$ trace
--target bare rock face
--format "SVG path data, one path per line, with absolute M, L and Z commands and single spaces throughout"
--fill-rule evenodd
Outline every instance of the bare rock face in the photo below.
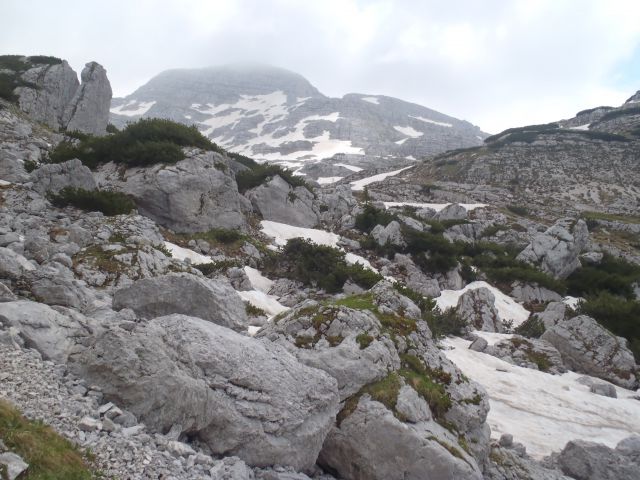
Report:
M 485 353 L 494 356 L 512 364 L 527 368 L 530 368 L 554 374 L 561 374 L 566 372 L 561 355 L 555 347 L 548 342 L 544 340 L 532 338 L 525 338 L 515 334 L 512 338 L 501 340 L 493 345 L 487 346 L 481 350 Z
M 499 319 L 498 312 L 495 306 L 495 297 L 491 291 L 485 287 L 476 289 L 473 289 L 466 292 L 459 298 L 456 310 L 461 319 L 465 321 L 470 328 L 473 329 L 491 332 L 503 332 L 503 322 Z
M 539 266 L 544 271 L 558 278 L 566 278 L 581 265 L 578 257 L 588 243 L 589 235 L 586 223 L 581 219 L 574 223 L 569 219 L 564 219 L 557 222 L 545 232 L 535 235 L 530 244 L 518 255 L 517 259 Z
M 238 229 L 245 230 L 247 226 L 243 212 L 251 208 L 238 192 L 235 178 L 228 168 L 227 158 L 217 153 L 196 151 L 187 153 L 189 157 L 172 165 L 156 165 L 146 168 L 131 168 L 121 173 L 116 165 L 109 164 L 100 168 L 98 184 L 114 188 L 132 196 L 141 214 L 152 219 L 159 224 L 178 232 L 194 232 L 207 231 L 214 228 Z
M 545 331 L 541 338 L 552 344 L 560 353 L 564 362 L 570 369 L 604 379 L 622 387 L 632 389 L 638 387 L 637 368 L 632 352 L 628 349 L 626 340 L 616 336 L 600 325 L 592 318 L 585 315 L 580 315 L 567 320 L 562 320 Z
M 149 319 L 156 317 L 175 313 L 184 314 L 200 318 L 230 328 L 241 330 L 246 329 L 248 321 L 244 302 L 230 285 L 222 282 L 208 279 L 186 273 L 172 274 L 138 280 L 128 287 L 116 291 L 113 298 L 113 306 L 115 310 L 130 308 L 139 316 Z
M 14 89 L 20 108 L 34 120 L 43 123 L 56 130 L 78 131 L 96 135 L 105 135 L 109 117 L 109 111 L 112 94 L 111 87 L 104 68 L 96 62 L 87 63 L 81 74 L 82 83 L 79 84 L 77 75 L 66 61 L 52 61 L 42 64 L 33 64 L 31 58 L 38 62 L 37 57 L 24 57 L 26 71 L 20 74 L 21 81 L 27 85 Z
M 38 65 L 26 71 L 22 76 L 23 81 L 33 84 L 35 88 L 27 86 L 17 88 L 16 93 L 19 98 L 19 107 L 30 116 L 33 120 L 44 123 L 56 130 L 65 128 L 64 113 L 67 106 L 74 96 L 79 86 L 76 72 L 71 68 L 67 62 L 63 61 L 62 63 L 53 65 Z
M 106 74 L 106 70 L 99 64 L 95 62 L 88 62 L 83 70 L 81 75 L 82 83 L 75 93 L 72 100 L 67 105 L 64 112 L 64 118 L 66 129 L 70 131 L 76 131 L 97 135 L 105 135 L 109 117 L 109 111 L 112 94 L 111 86 Z
M 171 429 L 200 439 L 216 454 L 239 457 L 251 466 L 285 465 L 300 470 L 310 468 L 315 462 L 323 442 L 338 410 L 338 397 L 336 381 L 322 371 L 304 366 L 284 349 L 268 342 L 262 342 L 209 322 L 182 315 L 169 315 L 139 325 L 131 332 L 115 327 L 98 336 L 93 345 L 71 360 L 70 367 L 90 382 L 101 387 L 106 399 L 125 406 L 152 429 L 165 433 Z
M 303 227 L 313 227 L 318 224 L 319 218 L 313 204 L 314 200 L 312 192 L 303 187 L 292 188 L 281 176 L 276 175 L 268 182 L 249 191 L 245 195 L 250 201 L 255 211 L 259 213 L 263 219 Z
M 96 183 L 90 169 L 83 165 L 79 159 L 74 159 L 58 164 L 46 164 L 31 173 L 30 179 L 33 183 L 32 188 L 42 195 L 49 193 L 57 193 L 64 188 L 68 187 L 79 188 L 86 190 L 96 190 Z
M 632 480 L 637 479 L 640 472 L 640 440 L 638 436 L 625 439 L 618 443 L 615 449 L 597 443 L 578 440 L 568 442 L 564 449 L 554 458 L 555 462 L 561 471 L 572 478 L 583 480 Z
M 304 302 L 263 328 L 256 336 L 283 346 L 305 364 L 323 370 L 337 380 L 343 408 L 323 445 L 319 463 L 347 480 L 368 479 L 481 478 L 479 466 L 485 462 L 488 451 L 489 429 L 485 422 L 489 404 L 482 388 L 465 378 L 437 347 L 426 322 L 420 319 L 420 310 L 406 297 L 399 294 L 389 282 L 381 281 L 367 293 L 344 302 L 357 308 L 340 305 L 322 305 L 312 301 Z M 441 400 L 436 401 L 422 389 L 424 382 L 431 384 L 439 393 L 431 392 Z M 464 444 L 441 425 L 454 425 Z

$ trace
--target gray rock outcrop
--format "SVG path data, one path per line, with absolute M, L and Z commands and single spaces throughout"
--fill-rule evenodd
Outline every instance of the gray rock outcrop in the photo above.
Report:
M 397 246 L 406 246 L 406 243 L 403 237 L 400 224 L 394 220 L 386 226 L 376 225 L 370 234 L 380 246 L 390 245 Z
M 589 241 L 589 234 L 586 223 L 581 219 L 574 223 L 569 218 L 559 221 L 543 233 L 535 235 L 528 246 L 518 255 L 517 259 L 539 266 L 542 270 L 558 278 L 565 278 L 581 266 L 579 256 Z
M 456 311 L 459 317 L 472 329 L 493 332 L 503 332 L 503 324 L 498 315 L 498 312 L 495 306 L 495 297 L 491 291 L 485 287 L 479 288 L 466 291 L 459 299 L 456 307 Z
M 438 220 L 464 220 L 468 217 L 468 213 L 466 209 L 462 206 L 456 203 L 448 205 L 438 212 L 434 217 Z
M 130 332 L 116 327 L 99 336 L 89 348 L 71 359 L 70 367 L 93 384 L 100 385 L 106 398 L 126 407 L 153 429 L 165 433 L 172 428 L 198 438 L 210 448 L 213 453 L 239 457 L 251 466 L 288 465 L 301 471 L 313 465 L 338 408 L 337 383 L 325 373 L 302 365 L 283 348 L 238 334 L 226 328 L 195 318 L 182 315 L 171 315 L 140 324 Z
M 132 196 L 141 214 L 154 220 L 159 224 L 178 232 L 194 232 L 207 231 L 214 228 L 246 229 L 246 221 L 243 213 L 248 207 L 243 198 L 238 192 L 234 176 L 229 170 L 226 158 L 216 152 L 188 152 L 188 158 L 170 166 L 158 164 L 148 168 L 133 168 L 121 173 L 117 167 L 111 164 L 103 166 L 97 174 L 99 184 L 112 187 Z M 215 167 L 217 162 L 221 168 Z
M 566 369 L 559 351 L 550 343 L 544 340 L 532 338 L 526 338 L 516 335 L 511 338 L 501 340 L 490 346 L 486 346 L 482 351 L 487 354 L 494 356 L 512 364 L 555 374 L 566 373 Z
M 64 118 L 64 113 L 67 106 L 71 101 L 79 87 L 77 74 L 64 60 L 62 63 L 51 65 L 36 65 L 22 74 L 21 78 L 26 82 L 33 84 L 35 88 L 29 86 L 17 87 L 16 93 L 19 99 L 19 107 L 34 120 L 43 123 L 56 130 L 67 128 Z
M 129 286 L 115 292 L 113 298 L 113 307 L 116 311 L 128 307 L 141 317 L 148 319 L 176 313 L 200 318 L 222 326 L 239 330 L 247 329 L 248 321 L 245 305 L 243 301 L 230 285 L 218 280 L 212 280 L 185 273 L 171 273 L 166 275 L 138 280 Z
M 562 320 L 545 331 L 541 338 L 549 342 L 559 351 L 566 366 L 573 370 L 604 379 L 622 387 L 632 389 L 638 386 L 637 367 L 632 352 L 628 349 L 626 340 L 613 334 L 600 325 L 592 318 L 585 315 L 580 315 L 567 320 Z
M 313 227 L 317 225 L 319 220 L 318 213 L 314 207 L 314 198 L 312 193 L 304 187 L 291 187 L 280 175 L 275 175 L 271 180 L 246 192 L 245 196 L 249 199 L 255 211 L 259 213 L 263 219 L 303 227 Z
M 33 183 L 32 188 L 44 196 L 47 192 L 57 193 L 65 187 L 80 188 L 86 190 L 96 190 L 96 183 L 89 168 L 83 165 L 81 161 L 76 158 L 71 160 L 57 164 L 46 164 L 31 173 L 30 179 Z
M 555 462 L 561 471 L 572 478 L 582 480 L 636 480 L 640 472 L 640 443 L 637 437 L 630 437 L 619 442 L 615 449 L 597 443 L 578 440 L 568 442 L 562 451 L 555 457 Z
M 26 300 L 20 300 L 11 302 L 2 303 L 0 310 L 0 323 L 5 327 L 12 327 L 18 330 L 26 345 L 39 351 L 45 359 L 49 359 L 59 363 L 65 363 L 70 354 L 75 351 L 78 344 L 95 333 L 96 323 L 70 310 L 63 314 L 46 305 Z
M 362 397 L 353 413 L 341 423 L 340 427 L 332 429 L 328 436 L 318 462 L 336 470 L 341 477 L 350 480 L 421 480 L 427 478 L 443 480 L 479 480 L 483 478 L 479 468 L 467 453 L 458 448 L 455 440 L 448 438 L 441 432 L 425 422 L 414 424 L 401 422 L 381 403 Z M 451 454 L 452 450 L 456 452 L 455 456 Z
M 111 87 L 104 68 L 96 62 L 88 62 L 81 74 L 81 84 L 70 101 L 66 106 L 64 113 L 64 123 L 67 131 L 76 131 L 96 135 L 105 135 L 109 117 L 109 112 L 112 93 Z

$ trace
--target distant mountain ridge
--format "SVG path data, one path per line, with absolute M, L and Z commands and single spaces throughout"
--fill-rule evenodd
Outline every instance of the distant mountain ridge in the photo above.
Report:
M 164 71 L 126 97 L 112 99 L 111 120 L 117 127 L 138 118 L 159 117 L 195 125 L 207 136 L 227 149 L 261 160 L 280 161 L 295 167 L 339 155 L 351 164 L 365 166 L 390 160 L 407 159 L 412 160 L 453 149 L 480 145 L 487 134 L 472 124 L 424 107 L 387 96 L 351 93 L 339 98 L 326 97 L 301 75 L 275 67 L 251 65 L 230 65 L 199 69 L 177 69 Z

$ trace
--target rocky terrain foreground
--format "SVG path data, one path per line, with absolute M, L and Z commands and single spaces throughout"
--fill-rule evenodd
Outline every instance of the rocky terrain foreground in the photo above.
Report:
M 270 480 L 341 479 L 630 480 L 640 478 L 640 270 L 637 235 L 627 201 L 602 203 L 598 216 L 569 199 L 559 205 L 552 186 L 506 192 L 501 176 L 483 190 L 457 179 L 422 181 L 422 172 L 441 167 L 431 158 L 417 167 L 367 176 L 362 171 L 334 184 L 313 187 L 290 172 L 223 149 L 192 128 L 163 119 L 143 119 L 120 129 L 107 124 L 111 92 L 104 68 L 89 62 L 78 88 L 63 61 L 52 57 L 0 57 L 14 88 L 0 100 L 0 479 L 70 478 Z M 623 112 L 624 132 L 616 129 L 621 175 L 614 186 L 629 194 L 637 181 L 637 142 L 630 116 Z M 546 146 L 546 157 L 578 184 L 572 161 L 536 140 L 508 146 L 534 158 Z M 595 169 L 590 147 L 573 149 L 584 174 Z M 537 196 L 545 197 L 524 206 L 513 202 Z M 589 120 L 601 125 L 607 120 L 592 111 Z M 551 134 L 564 138 L 564 126 Z

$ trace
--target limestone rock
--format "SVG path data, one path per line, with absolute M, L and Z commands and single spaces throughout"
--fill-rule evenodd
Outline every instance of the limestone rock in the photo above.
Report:
M 92 383 L 100 386 L 106 399 L 128 408 L 150 427 L 161 432 L 167 432 L 175 425 L 181 425 L 181 431 L 201 440 L 216 454 L 238 456 L 251 466 L 289 465 L 297 469 L 305 469 L 313 465 L 338 408 L 337 382 L 323 372 L 302 365 L 283 349 L 267 342 L 262 342 L 206 321 L 182 315 L 171 315 L 140 324 L 131 332 L 114 327 L 98 337 L 93 345 L 71 360 L 71 368 Z
M 624 440 L 620 442 L 621 448 L 612 449 L 604 445 L 586 441 L 577 440 L 568 442 L 555 461 L 563 473 L 573 478 L 583 480 L 636 480 L 640 471 L 640 450 L 628 451 L 623 444 Z
M 466 209 L 462 206 L 456 203 L 448 205 L 438 212 L 435 216 L 436 219 L 441 220 L 463 220 L 467 218 L 468 214 Z
M 259 213 L 263 219 L 303 227 L 313 227 L 318 224 L 319 218 L 314 206 L 313 194 L 304 187 L 292 188 L 280 175 L 275 175 L 271 180 L 246 192 L 245 196 L 249 199 L 255 211 Z
M 515 282 L 511 285 L 512 289 L 510 296 L 520 303 L 539 303 L 558 302 L 562 300 L 562 297 L 557 293 L 553 291 L 535 284 Z
M 0 278 L 15 280 L 20 278 L 30 271 L 34 270 L 35 268 L 26 258 L 10 249 L 4 247 L 0 247 Z
M 15 480 L 24 472 L 28 469 L 29 465 L 18 455 L 9 451 L 4 453 L 0 453 L 0 467 L 4 467 L 6 471 L 7 476 L 7 480 Z M 0 468 L 0 472 L 2 472 L 3 468 Z
M 492 345 L 485 348 L 483 352 L 501 359 L 509 363 L 523 367 L 535 369 L 554 374 L 561 374 L 567 372 L 559 351 L 551 344 L 545 340 L 532 338 L 525 338 L 519 335 L 515 335 L 511 338 L 505 339 L 499 341 Z
M 174 313 L 179 313 L 200 318 L 233 329 L 244 330 L 248 324 L 245 305 L 237 293 L 227 284 L 219 280 L 212 280 L 185 273 L 174 273 L 140 280 L 127 287 L 116 291 L 113 298 L 113 309 L 118 310 L 125 308 L 130 308 L 138 315 L 144 318 L 149 319 Z
M 441 480 L 482 479 L 482 475 L 474 460 L 459 447 L 456 440 L 437 436 L 430 432 L 428 421 L 417 424 L 404 424 L 380 403 L 363 397 L 359 402 L 355 411 L 343 421 L 339 428 L 332 429 L 328 436 L 319 458 L 319 463 L 336 471 L 343 478 L 351 480 L 421 480 L 427 478 L 432 478 Z M 450 450 L 456 450 L 457 456 L 451 455 Z
M 381 225 L 377 225 L 371 232 L 370 234 L 380 246 L 390 245 L 399 246 L 405 246 L 406 243 L 403 237 L 400 224 L 394 220 L 385 227 Z
M 226 165 L 226 157 L 214 152 L 201 152 L 193 154 L 189 153 L 187 158 L 172 165 L 156 165 L 146 168 L 131 168 L 121 174 L 115 165 L 104 165 L 98 173 L 99 184 L 112 187 L 132 196 L 141 214 L 152 219 L 161 225 L 178 232 L 194 232 L 207 231 L 214 228 L 246 229 L 246 222 L 243 212 L 245 208 L 242 196 L 238 193 L 235 179 L 226 168 L 216 168 L 215 163 Z
M 415 305 L 408 297 L 406 297 L 394 288 L 393 284 L 388 280 L 381 280 L 370 290 L 373 296 L 373 300 L 382 314 L 393 314 L 401 316 L 405 316 L 414 319 L 420 319 L 422 315 L 420 308 Z
M 90 169 L 83 165 L 80 160 L 76 159 L 57 164 L 46 164 L 31 173 L 30 179 L 33 183 L 32 188 L 42 195 L 49 193 L 57 193 L 64 188 L 68 187 L 79 188 L 86 190 L 96 190 L 96 183 Z
M 589 241 L 589 234 L 586 223 L 581 219 L 574 223 L 569 219 L 564 219 L 557 222 L 543 233 L 536 234 L 529 245 L 518 255 L 517 259 L 539 266 L 544 271 L 558 278 L 566 278 L 581 265 L 578 257 Z
M 104 68 L 96 62 L 88 62 L 82 72 L 81 77 L 82 83 L 66 107 L 64 113 L 64 126 L 69 131 L 76 131 L 96 135 L 105 135 L 109 117 L 109 112 L 112 93 L 111 87 Z
M 66 125 L 63 118 L 65 109 L 74 96 L 79 84 L 76 74 L 65 60 L 61 63 L 53 65 L 38 65 L 26 71 L 21 77 L 25 81 L 34 84 L 37 88 L 27 87 L 17 87 L 16 92 L 19 98 L 19 107 L 35 121 L 44 123 L 55 130 L 63 129 Z
M 64 363 L 70 354 L 76 349 L 77 345 L 96 331 L 96 325 L 90 320 L 77 313 L 66 315 L 59 312 L 46 305 L 26 300 L 20 300 L 11 302 L 2 303 L 0 309 L 0 325 L 17 328 L 28 346 L 34 348 L 40 352 L 46 359 L 50 359 L 58 363 Z
M 495 297 L 491 291 L 485 287 L 479 288 L 466 291 L 459 299 L 456 307 L 456 311 L 460 318 L 465 321 L 470 328 L 473 329 L 491 332 L 503 332 L 503 322 L 499 319 L 498 312 L 495 306 Z
M 552 344 L 560 353 L 564 362 L 570 369 L 604 379 L 622 387 L 632 389 L 638 386 L 637 367 L 632 352 L 628 349 L 626 340 L 613 334 L 600 325 L 592 318 L 585 315 L 580 315 L 567 320 L 560 321 L 555 325 L 547 329 L 541 338 Z

